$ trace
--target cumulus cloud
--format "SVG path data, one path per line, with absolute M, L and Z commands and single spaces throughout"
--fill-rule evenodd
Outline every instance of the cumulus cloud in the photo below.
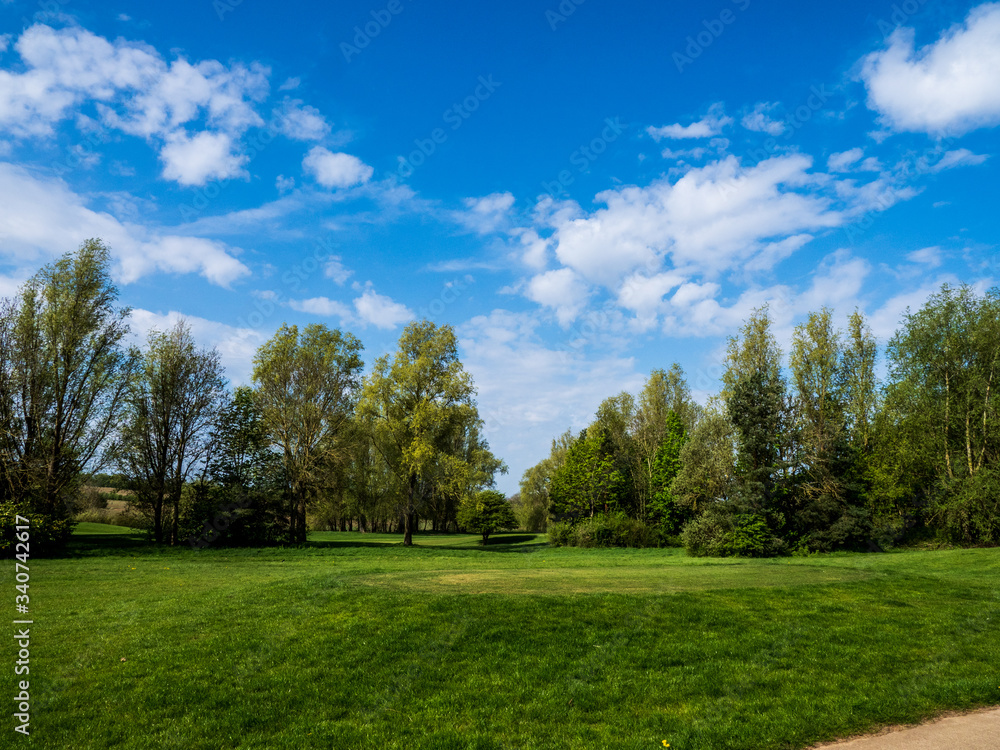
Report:
M 515 202 L 514 196 L 508 192 L 491 194 L 480 198 L 467 198 L 463 200 L 465 210 L 453 212 L 452 216 L 454 220 L 471 231 L 481 234 L 491 233 L 505 226 L 509 221 L 509 213 Z
M 338 317 L 343 321 L 350 321 L 353 317 L 352 310 L 344 303 L 324 297 L 318 297 L 300 300 L 290 300 L 288 304 L 293 310 L 323 317 Z
M 177 133 L 169 137 L 168 142 L 160 151 L 160 158 L 164 165 L 162 174 L 164 178 L 175 181 L 182 185 L 204 185 L 207 181 L 216 179 L 220 180 L 248 176 L 242 165 L 247 161 L 247 157 L 233 153 L 233 142 L 229 135 L 222 133 L 213 133 L 205 131 L 189 137 L 186 133 Z
M 779 106 L 775 103 L 759 103 L 754 107 L 753 111 L 748 113 L 742 118 L 741 123 L 745 129 L 756 132 L 762 132 L 774 136 L 781 135 L 785 130 L 785 124 L 780 121 L 772 119 L 769 114 Z
M 293 99 L 286 97 L 280 109 L 274 110 L 274 115 L 277 119 L 281 133 L 294 140 L 305 141 L 320 141 L 330 133 L 331 128 L 317 108 L 304 104 L 301 100 Z
M 361 161 L 358 157 L 344 153 L 333 153 L 321 146 L 316 146 L 311 149 L 304 159 L 302 164 L 304 172 L 312 176 L 321 185 L 328 188 L 346 188 L 356 185 L 366 183 L 372 176 L 374 172 L 373 168 Z
M 370 286 L 357 298 L 353 302 L 358 318 L 365 323 L 371 324 L 380 329 L 391 330 L 414 318 L 413 312 L 403 304 L 393 301 L 390 297 L 376 293 Z
M 585 307 L 590 294 L 587 284 L 570 268 L 562 268 L 540 274 L 532 278 L 528 283 L 526 296 L 537 303 L 553 309 L 560 324 L 567 327 Z
M 156 312 L 140 308 L 132 311 L 130 323 L 134 343 L 142 345 L 152 330 L 167 331 L 182 320 L 190 327 L 193 338 L 201 346 L 218 349 L 227 376 L 233 385 L 245 385 L 250 383 L 253 367 L 252 362 L 257 350 L 267 339 L 265 332 L 246 327 L 239 327 L 195 316 L 184 315 L 176 311 Z
M 733 156 L 691 170 L 674 182 L 665 176 L 645 187 L 629 186 L 597 194 L 596 199 L 607 206 L 588 214 L 562 212 L 550 220 L 554 230 L 555 253 L 560 262 L 591 282 L 611 287 L 632 271 L 657 272 L 667 256 L 675 267 L 687 273 L 696 271 L 712 275 L 745 263 L 762 252 L 772 252 L 771 243 L 840 224 L 844 218 L 831 199 L 820 190 L 820 178 L 810 173 L 811 159 L 799 153 L 767 159 L 747 170 Z
M 722 103 L 715 103 L 709 110 L 705 117 L 698 121 L 685 125 L 678 123 L 657 127 L 649 126 L 646 131 L 656 141 L 666 138 L 671 139 L 704 138 L 719 135 L 725 127 L 733 123 L 733 119 L 725 115 Z
M 5 208 L 0 214 L 0 256 L 16 261 L 44 262 L 77 248 L 85 238 L 100 237 L 111 247 L 116 263 L 116 276 L 126 284 L 157 271 L 172 273 L 197 273 L 216 285 L 226 286 L 250 274 L 250 270 L 234 256 L 234 250 L 221 242 L 190 236 L 181 236 L 167 229 L 159 230 L 121 221 L 110 214 L 89 208 L 81 197 L 71 191 L 61 180 L 35 177 L 22 167 L 0 163 L 0 202 Z
M 864 156 L 864 150 L 856 147 L 844 152 L 831 154 L 827 161 L 828 169 L 833 172 L 846 172 Z
M 952 168 L 964 166 L 973 166 L 981 164 L 987 160 L 990 156 L 982 154 L 976 154 L 967 149 L 963 148 L 949 151 L 943 154 L 942 158 L 931 167 L 931 172 L 940 172 Z
M 52 135 L 56 124 L 77 115 L 83 102 L 95 102 L 100 123 L 77 116 L 78 124 L 101 125 L 146 139 L 158 148 L 165 166 L 163 176 L 185 185 L 200 185 L 209 179 L 239 176 L 246 158 L 233 153 L 236 140 L 250 128 L 264 125 L 255 107 L 269 95 L 268 69 L 259 63 L 226 65 L 214 60 L 191 62 L 181 57 L 169 62 L 147 44 L 119 39 L 112 42 L 76 26 L 59 29 L 36 23 L 21 34 L 15 46 L 25 68 L 23 72 L 0 71 L 0 126 L 17 137 Z
M 868 106 L 879 113 L 883 123 L 893 130 L 958 135 L 980 128 L 1000 124 L 1000 20 L 1000 3 L 988 3 L 973 9 L 964 22 L 945 31 L 937 41 L 920 49 L 915 49 L 913 29 L 900 28 L 891 35 L 886 48 L 870 54 L 863 60 L 861 76 L 868 90 Z

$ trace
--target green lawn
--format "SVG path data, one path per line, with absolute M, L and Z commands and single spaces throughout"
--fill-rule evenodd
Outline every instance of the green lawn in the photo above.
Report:
M 77 532 L 70 557 L 31 563 L 31 738 L 17 736 L 8 717 L 0 748 L 367 748 L 662 748 L 667 741 L 673 750 L 797 748 L 889 723 L 913 722 L 939 711 L 1000 704 L 1000 548 L 756 560 L 687 559 L 679 550 L 589 550 L 548 548 L 543 537 L 510 534 L 483 548 L 473 536 L 416 536 L 417 548 L 404 549 L 396 536 L 323 533 L 299 550 L 151 549 L 131 530 L 85 523 Z M 3 564 L 5 586 L 13 606 L 13 563 Z M 4 667 L 3 695 L 14 696 L 12 669 Z M 16 658 L 8 638 L 7 665 Z

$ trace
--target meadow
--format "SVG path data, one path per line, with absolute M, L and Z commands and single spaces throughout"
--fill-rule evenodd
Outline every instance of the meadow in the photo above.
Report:
M 699 750 L 797 748 L 891 724 L 914 722 L 938 713 L 1000 703 L 1000 548 L 810 556 L 763 560 L 687 558 L 681 550 L 549 548 L 544 535 L 507 534 L 483 548 L 473 535 L 416 535 L 414 548 L 403 548 L 399 536 L 313 532 L 308 544 L 288 549 L 153 548 L 127 528 L 81 523 L 65 557 L 32 560 L 31 737 L 5 730 L 0 746 L 89 750 L 112 748 L 256 749 L 345 748 L 468 749 L 595 748 Z M 12 670 L 4 669 L 4 695 L 14 695 Z M 13 564 L 7 563 L 3 578 L 13 598 Z

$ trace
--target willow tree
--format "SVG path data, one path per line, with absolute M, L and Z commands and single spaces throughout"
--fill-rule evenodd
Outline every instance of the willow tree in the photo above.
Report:
M 254 359 L 253 378 L 255 397 L 269 441 L 281 455 L 290 494 L 288 537 L 290 542 L 304 542 L 306 538 L 306 508 L 322 486 L 331 466 L 349 460 L 350 423 L 355 405 L 363 363 L 360 357 L 362 345 L 353 335 L 316 324 L 305 326 L 301 334 L 296 326 L 282 325 L 272 338 L 259 348 Z
M 110 251 L 99 239 L 93 239 L 44 268 L 26 282 L 14 299 L 6 302 L 0 317 L 0 401 L 0 419 L 4 493 L 20 508 L 29 509 L 54 522 L 66 519 L 73 491 L 83 467 L 98 471 L 109 439 L 120 420 L 125 388 L 133 363 L 122 343 L 128 333 L 129 309 L 117 307 L 118 290 L 110 278 Z
M 398 509 L 404 523 L 404 545 L 410 546 L 420 510 L 434 493 L 453 495 L 492 486 L 494 472 L 507 469 L 493 457 L 481 436 L 482 424 L 474 398 L 475 392 L 472 379 L 459 360 L 455 332 L 450 326 L 439 326 L 426 320 L 409 324 L 403 331 L 395 355 L 380 357 L 364 383 L 357 413 L 371 425 L 373 444 L 398 481 L 401 491 Z

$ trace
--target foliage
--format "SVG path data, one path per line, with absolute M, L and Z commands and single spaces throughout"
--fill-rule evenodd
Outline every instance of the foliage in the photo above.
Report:
M 467 497 L 463 500 L 458 510 L 457 519 L 459 526 L 464 529 L 482 535 L 482 543 L 486 544 L 490 535 L 500 531 L 516 528 L 518 523 L 510 503 L 504 495 L 496 490 L 483 490 L 475 495 Z
M 583 432 L 568 450 L 563 465 L 553 474 L 550 486 L 550 518 L 558 520 L 575 519 L 618 508 L 626 481 L 616 465 L 610 433 L 606 430 Z
M 688 437 L 680 451 L 679 458 L 680 468 L 670 487 L 670 492 L 679 504 L 685 506 L 694 516 L 703 511 L 711 503 L 732 498 L 735 492 L 735 438 L 732 425 L 718 402 L 712 402 L 704 411 L 703 416 Z
M 427 320 L 409 324 L 401 335 L 397 351 L 391 361 L 387 355 L 376 360 L 372 373 L 365 379 L 357 415 L 370 426 L 372 443 L 401 490 L 397 510 L 404 522 L 404 545 L 410 546 L 419 511 L 435 500 L 452 500 L 492 485 L 496 472 L 506 472 L 506 466 L 493 455 L 481 434 L 482 424 L 474 399 L 475 391 L 471 378 L 458 359 L 456 335 L 450 326 L 439 326 Z
M 625 513 L 619 512 L 601 513 L 582 519 L 575 523 L 555 523 L 550 526 L 549 541 L 556 546 L 593 547 L 632 547 L 636 548 L 664 546 L 665 538 L 659 529 L 640 519 L 631 517 Z
M 12 500 L 2 500 L 0 504 L 0 550 L 6 559 L 13 556 L 17 539 L 17 526 L 24 523 L 18 521 L 18 516 L 29 522 L 30 554 L 34 556 L 52 554 L 62 550 L 72 533 L 77 520 L 67 517 L 56 517 L 27 509 Z
M 131 382 L 126 396 L 127 418 L 122 428 L 118 454 L 120 467 L 130 480 L 130 487 L 135 493 L 133 504 L 150 519 L 153 538 L 158 544 L 167 541 L 177 545 L 181 539 L 180 510 L 183 488 L 195 469 L 205 458 L 210 446 L 210 431 L 224 398 L 225 379 L 218 351 L 197 348 L 188 325 L 181 320 L 167 332 L 151 331 L 141 365 Z M 165 512 L 169 510 L 170 527 L 165 529 Z
M 528 531 L 543 532 L 547 531 L 549 509 L 551 501 L 550 495 L 551 481 L 554 474 L 565 462 L 566 456 L 575 439 L 569 430 L 552 441 L 550 455 L 534 466 L 525 471 L 520 483 L 519 501 L 514 507 L 521 527 Z
M 352 334 L 313 323 L 300 332 L 297 326 L 282 325 L 271 339 L 261 346 L 254 357 L 253 381 L 255 386 L 254 397 L 269 443 L 280 455 L 289 498 L 287 540 L 294 543 L 306 541 L 306 509 L 325 485 L 330 473 L 349 460 L 348 436 L 363 364 L 360 355 L 363 346 Z
M 5 300 L 0 311 L 0 498 L 11 502 L 24 513 L 46 519 L 46 528 L 60 529 L 71 511 L 83 469 L 97 470 L 103 460 L 107 440 L 120 419 L 123 393 L 133 362 L 121 345 L 127 334 L 129 310 L 116 307 L 118 291 L 111 279 L 109 250 L 100 240 L 88 240 L 74 253 L 69 253 L 43 268 L 25 283 L 14 300 Z M 62 534 L 53 532 L 53 540 Z
M 767 518 L 755 513 L 741 513 L 734 504 L 716 504 L 686 526 L 682 535 L 685 548 L 689 555 L 722 557 L 731 556 L 756 557 L 767 557 L 783 554 L 786 550 L 785 543 L 775 535 Z
M 666 431 L 654 459 L 650 479 L 651 496 L 647 511 L 647 519 L 668 535 L 677 535 L 693 515 L 691 508 L 680 503 L 671 491 L 671 486 L 681 469 L 681 453 L 687 440 L 687 432 L 681 419 L 675 412 L 670 411 L 666 419 Z

